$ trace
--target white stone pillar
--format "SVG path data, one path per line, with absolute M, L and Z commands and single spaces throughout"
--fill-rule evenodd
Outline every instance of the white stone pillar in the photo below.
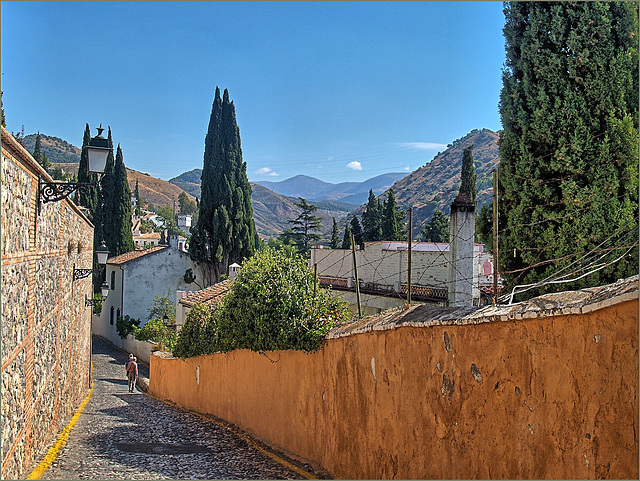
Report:
M 451 206 L 450 225 L 450 253 L 449 298 L 449 306 L 473 306 L 474 255 L 475 233 L 475 205 L 466 194 L 460 193 L 454 200 Z

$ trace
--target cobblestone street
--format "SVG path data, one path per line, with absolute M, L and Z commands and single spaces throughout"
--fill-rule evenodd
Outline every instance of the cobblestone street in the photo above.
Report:
M 253 447 L 235 434 L 211 421 L 161 402 L 139 391 L 129 394 L 123 365 L 128 355 L 101 338 L 93 336 L 94 392 L 65 444 L 41 479 L 304 479 L 300 474 L 284 466 Z M 148 368 L 140 363 L 140 375 L 148 378 Z

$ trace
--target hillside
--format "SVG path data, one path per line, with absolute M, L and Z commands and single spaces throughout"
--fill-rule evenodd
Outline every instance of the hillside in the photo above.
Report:
M 52 163 L 67 163 L 78 164 L 80 160 L 81 149 L 60 138 L 41 134 L 41 148 L 44 153 L 46 153 L 48 160 Z M 25 148 L 31 153 L 33 152 L 35 145 L 35 141 L 37 134 L 30 134 L 24 137 Z M 66 168 L 65 171 L 70 172 Z
M 169 180 L 172 184 L 176 185 L 189 194 L 193 195 L 192 196 L 200 198 L 201 192 L 200 187 L 201 181 L 202 169 L 193 169 Z
M 440 209 L 448 215 L 450 211 L 450 205 L 457 194 L 459 189 L 463 150 L 470 145 L 475 145 L 472 152 L 477 178 L 478 206 L 486 202 L 491 202 L 491 197 L 493 193 L 492 184 L 492 170 L 498 167 L 499 159 L 498 144 L 499 134 L 486 129 L 479 130 L 475 129 L 468 134 L 450 144 L 446 150 L 436 155 L 431 161 L 392 185 L 399 207 L 404 210 L 413 207 L 414 231 L 417 238 L 419 228 L 430 219 L 435 209 Z M 361 215 L 364 210 L 363 205 L 354 212 Z M 386 191 L 380 198 L 386 199 Z
M 135 191 L 136 179 L 139 183 L 139 191 L 142 199 L 153 204 L 156 208 L 161 207 L 174 207 L 174 200 L 177 208 L 178 197 L 182 191 L 181 188 L 167 181 L 152 177 L 148 174 L 140 172 L 127 168 L 127 177 L 131 193 Z M 195 201 L 195 198 L 187 192 L 190 199 Z

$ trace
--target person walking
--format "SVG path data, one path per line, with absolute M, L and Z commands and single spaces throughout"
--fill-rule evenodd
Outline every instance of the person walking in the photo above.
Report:
M 136 381 L 138 376 L 138 371 L 137 360 L 135 356 L 130 358 L 126 368 L 128 379 L 129 392 L 133 393 L 136 385 Z

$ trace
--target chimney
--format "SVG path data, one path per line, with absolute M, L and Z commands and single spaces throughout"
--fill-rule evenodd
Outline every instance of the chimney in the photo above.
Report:
M 450 251 L 449 302 L 449 307 L 473 306 L 474 251 L 475 237 L 475 206 L 467 194 L 460 192 L 451 205 L 450 226 Z
M 229 266 L 229 271 L 228 276 L 230 281 L 231 281 L 235 280 L 237 273 L 239 270 L 241 266 L 236 263 L 234 263 Z

